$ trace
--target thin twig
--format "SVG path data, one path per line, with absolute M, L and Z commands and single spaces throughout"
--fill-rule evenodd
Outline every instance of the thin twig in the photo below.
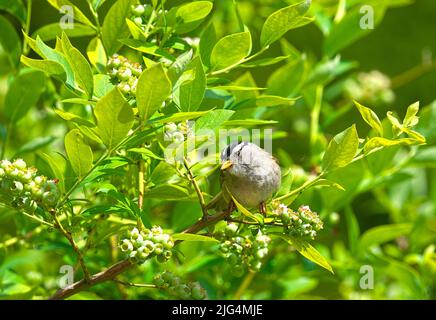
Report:
M 192 172 L 189 164 L 186 158 L 184 158 L 184 165 L 187 171 L 188 180 L 190 181 L 194 188 L 198 197 L 203 214 L 203 218 L 205 219 L 208 215 L 207 205 L 204 199 L 203 193 L 202 192 Z
M 146 288 L 157 288 L 157 286 L 153 284 L 140 284 L 128 282 L 123 281 L 116 279 L 112 279 L 112 281 L 125 286 L 139 287 Z
M 245 277 L 238 289 L 234 297 L 235 300 L 239 300 L 244 292 L 249 286 L 253 280 L 255 275 L 256 275 L 256 272 L 250 270 L 246 276 Z
M 86 282 L 89 282 L 90 278 L 90 274 L 85 264 L 84 260 L 83 255 L 78 246 L 74 240 L 71 233 L 65 229 L 60 221 L 56 215 L 56 212 L 52 212 L 53 218 L 55 220 L 56 226 L 65 237 L 69 241 L 79 260 L 79 262 L 84 273 L 84 277 Z

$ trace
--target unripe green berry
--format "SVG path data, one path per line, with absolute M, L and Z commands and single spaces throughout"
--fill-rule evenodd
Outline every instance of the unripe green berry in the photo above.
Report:
M 141 17 L 135 17 L 133 20 L 136 25 L 141 26 L 143 23 L 143 21 Z
M 206 293 L 204 289 L 200 286 L 198 285 L 196 285 L 192 287 L 191 291 L 191 295 L 194 300 L 202 300 L 206 299 Z
M 17 181 L 13 181 L 11 185 L 11 191 L 16 194 L 18 194 L 22 192 L 24 188 L 23 184 L 21 182 Z
M 140 16 L 144 14 L 145 10 L 144 6 L 139 4 L 139 5 L 136 6 L 132 6 L 132 13 L 136 16 Z

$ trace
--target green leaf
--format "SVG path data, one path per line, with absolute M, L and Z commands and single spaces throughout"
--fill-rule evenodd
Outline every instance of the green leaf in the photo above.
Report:
M 164 161 L 161 161 L 154 169 L 150 177 L 150 181 L 154 184 L 156 185 L 160 185 L 168 183 L 176 174 L 177 176 L 177 172 L 173 166 Z
M 144 148 L 132 148 L 127 150 L 129 152 L 139 153 L 140 154 L 147 158 L 150 158 L 159 160 L 163 160 L 165 159 L 157 155 L 152 151 L 150 149 Z
M 67 121 L 71 121 L 76 123 L 80 125 L 84 125 L 88 127 L 92 127 L 96 126 L 90 121 L 82 118 L 72 113 L 64 111 L 60 109 L 54 109 L 54 112 L 58 115 L 63 119 Z
M 251 37 L 250 32 L 240 32 L 242 33 L 237 33 L 226 36 L 218 41 L 214 47 L 211 54 L 211 66 L 213 70 L 221 70 L 229 67 L 238 65 L 240 63 L 250 54 L 252 46 Z
M 97 104 L 94 111 L 97 122 L 98 131 L 102 140 L 108 149 L 109 150 L 113 150 L 127 135 L 130 129 L 132 128 L 134 120 L 134 115 L 132 109 L 117 88 L 115 88 L 102 98 Z
M 59 179 L 58 185 L 61 191 L 65 192 L 66 187 L 68 184 L 69 175 L 67 171 L 68 166 L 67 161 L 63 155 L 59 153 L 55 152 L 50 152 L 50 154 L 42 153 L 39 154 L 43 160 L 47 163 L 49 168 L 52 173 L 52 177 Z
M 419 101 L 418 101 L 409 106 L 406 113 L 405 117 L 403 121 L 403 125 L 406 127 L 413 127 L 418 124 L 419 121 L 419 117 L 416 116 L 419 111 Z
M 94 95 L 98 98 L 100 98 L 104 96 L 112 90 L 113 90 L 114 86 L 111 82 L 110 76 L 101 74 L 97 74 L 95 75 L 94 76 Z
M 230 85 L 222 85 L 214 87 L 209 87 L 209 89 L 216 90 L 235 91 L 253 91 L 264 90 L 267 88 L 255 87 L 246 86 Z
M 150 119 L 150 122 L 155 123 L 179 122 L 188 120 L 195 119 L 206 114 L 211 111 L 197 111 L 195 112 L 180 112 L 173 114 L 166 115 L 161 117 Z
M 181 84 L 178 89 L 178 103 L 182 111 L 190 112 L 191 111 L 195 111 L 199 108 L 204 96 L 205 91 L 206 87 L 206 77 L 204 72 L 202 63 L 200 57 L 195 57 L 186 67 L 185 72 L 192 72 L 194 77 L 192 81 L 188 81 Z
M 102 42 L 99 38 L 93 38 L 90 42 L 87 49 L 87 54 L 88 58 L 91 63 L 100 73 L 104 73 L 106 70 L 107 58 Z
M 395 136 L 399 136 L 402 132 L 403 133 L 407 134 L 410 138 L 414 139 L 418 142 L 421 143 L 425 143 L 426 140 L 424 136 L 423 136 L 419 133 L 410 129 L 399 121 L 394 115 L 392 111 L 388 111 L 390 112 L 387 112 L 387 117 L 390 122 L 391 122 L 392 126 L 392 131 Z M 416 120 L 413 115 L 414 111 L 412 110 L 408 112 L 410 113 L 409 117 L 409 121 L 415 122 Z M 416 106 L 411 107 L 416 109 Z M 407 118 L 407 113 L 406 116 Z
M 198 119 L 195 123 L 195 129 L 197 133 L 201 130 L 215 130 L 219 128 L 222 124 L 234 115 L 235 111 L 229 110 L 222 109 L 218 110 L 213 110 L 204 115 Z
M 37 45 L 36 40 L 32 38 L 23 31 L 22 33 L 24 38 L 24 40 L 34 52 L 38 54 L 40 57 L 44 57 L 43 53 L 39 49 Z
M 280 234 L 279 236 L 288 243 L 292 246 L 303 256 L 309 260 L 322 267 L 334 274 L 333 270 L 328 261 L 311 245 L 307 241 L 289 236 Z
M 403 126 L 400 122 L 394 115 L 392 111 L 388 111 L 387 113 L 387 117 L 390 122 L 391 122 L 392 126 L 392 131 L 394 135 L 395 136 L 399 136 L 403 131 Z
M 358 248 L 358 241 L 360 233 L 360 229 L 359 225 L 358 220 L 351 206 L 352 205 L 347 205 L 344 211 L 345 211 L 345 220 L 347 228 L 348 239 L 348 243 L 352 253 L 356 253 Z
M 158 57 L 164 57 L 171 61 L 175 60 L 173 56 L 168 53 L 168 52 L 156 45 L 152 43 L 139 40 L 135 39 L 119 39 L 119 42 L 135 50 L 148 54 Z
M 225 185 L 223 185 L 225 188 L 228 195 L 229 195 L 240 212 L 247 217 L 252 220 L 259 223 L 262 223 L 262 221 L 255 215 L 248 210 L 241 204 L 237 201 L 227 188 Z
M 399 146 L 403 145 L 404 146 L 417 144 L 417 141 L 414 139 L 407 138 L 392 140 L 380 137 L 374 137 L 367 141 L 365 145 L 364 146 L 364 153 L 367 154 L 378 150 L 384 147 Z
M 41 94 L 45 89 L 45 83 L 46 79 L 44 73 L 37 71 L 31 71 L 27 70 L 27 72 L 23 72 L 14 78 L 10 85 L 5 98 L 3 111 L 6 118 L 13 123 L 18 121 L 25 116 L 30 109 L 37 103 Z
M 378 117 L 375 112 L 368 108 L 362 105 L 356 101 L 354 101 L 355 106 L 356 106 L 365 122 L 371 126 L 378 134 L 379 136 L 383 136 L 383 127 Z
M 168 12 L 168 19 L 170 24 L 173 22 L 170 20 L 175 20 L 175 31 L 180 34 L 186 33 L 194 30 L 211 11 L 213 6 L 213 3 L 209 1 L 194 1 L 174 8 Z
M 308 10 L 312 1 L 306 0 L 296 4 L 283 8 L 271 14 L 267 19 L 264 24 L 262 28 L 260 39 L 261 48 L 265 48 L 282 37 L 286 32 L 290 30 L 304 25 L 313 21 L 314 20 L 303 16 Z
M 73 71 L 76 80 L 78 84 L 85 92 L 88 98 L 92 98 L 93 92 L 93 74 L 90 66 L 88 62 L 84 56 L 80 52 L 80 51 L 73 47 L 65 33 L 63 33 L 61 40 L 64 54 Z
M 346 189 L 339 184 L 333 181 L 326 179 L 320 179 L 315 182 L 317 183 L 312 184 L 311 187 L 316 187 L 314 186 L 323 187 L 329 187 L 337 189 L 343 191 Z
M 47 24 L 36 30 L 32 35 L 33 39 L 38 35 L 43 41 L 47 41 L 51 40 L 56 39 L 56 37 L 64 32 L 66 33 L 68 37 L 79 37 L 92 36 L 96 34 L 96 30 L 89 26 L 78 23 L 74 23 L 74 28 L 70 29 L 63 29 L 57 21 L 56 23 Z
M 22 23 L 20 24 L 24 24 L 26 20 L 26 10 L 21 0 L 0 0 L 0 9 L 8 12 L 17 18 Z M 0 28 L 4 31 L 6 29 Z
M 132 0 L 119 0 L 115 2 L 109 10 L 104 20 L 102 28 L 102 39 L 107 55 L 112 55 L 121 47 L 121 43 L 118 42 L 119 39 L 127 38 L 130 32 L 126 24 L 125 19 L 130 17 L 131 11 Z
M 46 146 L 50 144 L 54 141 L 56 140 L 56 138 L 52 136 L 47 136 L 45 137 L 38 137 L 26 143 L 19 148 L 16 152 L 13 158 L 15 158 L 22 154 L 33 152 Z
M 245 102 L 249 104 L 251 103 L 249 102 L 254 102 L 256 107 L 270 107 L 284 105 L 290 105 L 288 106 L 294 105 L 298 98 L 287 98 L 278 96 L 270 95 L 262 95 L 252 99 L 251 99 Z M 239 104 L 238 109 L 240 109 L 243 107 Z
M 77 104 L 81 105 L 85 105 L 85 106 L 89 105 L 93 106 L 97 104 L 95 103 L 97 102 L 86 99 L 80 98 L 71 98 L 67 99 L 61 100 L 62 103 Z
M 265 58 L 247 62 L 242 64 L 241 63 L 241 67 L 248 68 L 255 68 L 260 67 L 273 65 L 283 61 L 289 58 L 289 56 L 276 56 L 278 57 L 273 57 Z
M 25 65 L 33 69 L 38 70 L 43 72 L 49 76 L 53 76 L 58 78 L 62 81 L 66 81 L 66 76 L 65 69 L 58 63 L 54 61 L 46 60 L 35 59 L 31 59 L 25 56 L 21 56 L 21 62 Z
M 146 69 L 141 75 L 138 80 L 137 89 L 137 104 L 140 115 L 142 119 L 147 120 L 162 106 L 163 102 L 167 99 L 171 92 L 172 87 L 171 83 L 166 74 L 161 63 L 153 65 L 152 67 Z
M 178 200 L 189 199 L 189 194 L 187 190 L 186 189 L 176 185 L 165 184 L 167 185 L 160 185 L 148 190 L 144 193 L 144 198 L 147 199 L 151 199 L 172 200 Z
M 193 242 L 191 241 L 208 242 L 219 242 L 217 239 L 207 236 L 195 234 L 187 233 L 175 233 L 177 234 L 173 234 L 172 237 L 175 240 L 179 240 Z
M 324 44 L 324 51 L 327 56 L 331 57 L 354 42 L 368 34 L 373 30 L 366 28 L 361 28 L 361 19 L 364 18 L 362 13 L 360 12 L 361 6 L 357 5 L 352 8 L 338 24 L 334 24 L 331 29 L 329 34 L 326 38 Z M 374 3 L 376 1 L 371 1 L 371 6 L 376 14 L 374 16 L 374 26 L 376 27 L 383 19 L 386 9 L 386 5 Z
M 199 45 L 199 53 L 201 57 L 202 62 L 207 66 L 210 66 L 210 60 L 211 54 L 217 39 L 216 38 L 216 32 L 213 23 L 210 23 L 205 29 L 201 35 Z
M 15 69 L 18 65 L 20 59 L 21 51 L 21 42 L 15 29 L 10 23 L 7 19 L 0 15 L 0 46 L 7 55 L 11 67 Z
M 249 119 L 248 119 L 236 119 L 238 120 L 233 120 L 225 121 L 222 126 L 228 126 L 232 127 L 241 126 L 254 126 L 269 125 L 273 125 L 278 123 L 278 121 L 270 120 Z
M 375 245 L 378 245 L 395 239 L 403 235 L 407 235 L 411 232 L 413 225 L 409 223 L 405 223 L 401 224 L 394 224 L 379 226 L 373 228 L 366 231 L 361 237 L 359 241 L 359 246 L 361 250 L 363 250 Z
M 324 155 L 323 160 L 323 170 L 330 170 L 346 166 L 352 161 L 358 150 L 359 140 L 355 125 L 351 126 L 342 132 L 336 135 L 330 142 Z
M 70 65 L 64 55 L 56 50 L 53 49 L 48 46 L 37 36 L 36 43 L 38 48 L 42 54 L 45 59 L 59 63 L 64 69 L 66 74 L 66 80 L 65 82 L 68 87 L 75 89 L 75 84 L 74 73 Z
M 126 23 L 132 36 L 135 40 L 141 40 L 145 41 L 147 37 L 143 30 L 139 27 L 136 23 L 129 19 L 126 19 Z
M 93 11 L 97 11 L 106 0 L 91 0 L 92 2 L 92 8 L 95 10 Z
M 279 68 L 268 78 L 267 85 L 268 89 L 266 92 L 267 94 L 280 96 L 285 97 L 289 97 L 295 95 L 301 87 L 307 75 L 306 59 L 303 55 L 301 58 L 293 61 Z
M 93 27 L 93 25 L 91 21 L 75 6 L 69 1 L 67 0 L 47 0 L 53 7 L 59 10 L 64 6 L 69 6 L 73 8 L 73 15 L 75 20 L 83 23 L 86 25 Z
M 103 142 L 98 135 L 97 129 L 96 127 L 92 127 L 85 125 L 80 125 L 76 122 L 75 121 L 75 125 L 78 130 L 80 130 L 81 133 L 89 139 L 99 144 L 103 144 Z
M 84 140 L 83 136 L 78 129 L 72 129 L 65 137 L 65 147 L 67 155 L 73 170 L 79 178 L 83 177 L 89 172 L 92 167 L 93 161 L 93 155 L 92 151 L 90 147 Z

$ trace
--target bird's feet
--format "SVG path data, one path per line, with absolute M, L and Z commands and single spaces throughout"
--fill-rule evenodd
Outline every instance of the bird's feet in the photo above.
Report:
M 259 212 L 264 216 L 266 216 L 266 206 L 265 202 L 261 202 L 259 205 Z

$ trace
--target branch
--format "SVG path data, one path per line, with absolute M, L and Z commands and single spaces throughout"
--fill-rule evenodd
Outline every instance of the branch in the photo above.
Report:
M 52 214 L 56 224 L 55 225 L 70 243 L 78 258 L 79 262 L 84 274 L 84 280 L 88 283 L 90 279 L 90 275 L 88 270 L 85 264 L 83 255 L 80 250 L 78 246 L 74 240 L 72 234 L 64 228 L 60 221 L 56 215 L 56 212 L 53 211 Z
M 184 164 L 185 168 L 187 171 L 187 175 L 188 179 L 192 184 L 194 188 L 198 198 L 200 202 L 200 204 L 203 214 L 203 218 L 206 219 L 208 215 L 207 207 L 201 190 L 197 182 L 189 164 L 186 158 L 184 158 Z
M 128 260 L 124 260 L 113 265 L 106 270 L 91 276 L 88 282 L 83 279 L 57 291 L 54 295 L 49 298 L 49 300 L 59 300 L 67 298 L 81 291 L 85 290 L 98 284 L 106 281 L 111 280 L 119 274 L 123 272 L 134 265 Z
M 87 289 L 105 281 L 112 280 L 118 275 L 125 271 L 134 265 L 128 260 L 124 260 L 113 265 L 106 270 L 91 276 L 90 277 L 88 282 L 83 279 L 68 286 L 66 288 L 60 289 L 52 296 L 48 300 L 58 300 L 67 298 L 79 292 Z M 190 227 L 186 229 L 183 233 L 196 233 L 203 229 L 216 223 L 225 218 L 229 213 L 228 211 L 224 211 L 208 217 L 204 219 L 200 220 Z

